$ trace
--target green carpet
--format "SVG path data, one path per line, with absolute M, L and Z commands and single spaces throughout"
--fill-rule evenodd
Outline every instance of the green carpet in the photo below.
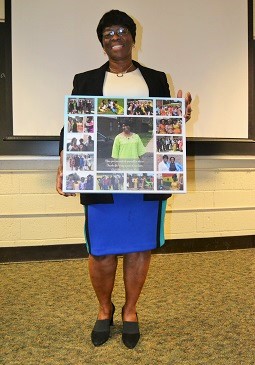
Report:
M 98 349 L 90 343 L 90 333 L 97 315 L 97 303 L 88 276 L 88 259 L 65 261 L 16 263 L 0 265 L 1 284 L 0 299 L 0 315 L 1 319 L 0 340 L 0 364 L 9 365 L 64 365 L 105 364 L 109 365 L 122 364 L 157 365 L 155 364 L 180 365 L 255 365 L 255 327 L 254 323 L 255 305 L 255 249 L 203 253 L 153 255 L 149 275 L 138 305 L 138 314 L 142 336 L 138 346 L 132 350 L 126 349 L 121 340 L 121 308 L 123 304 L 122 261 L 120 257 L 113 298 L 116 308 L 115 323 L 110 340 Z

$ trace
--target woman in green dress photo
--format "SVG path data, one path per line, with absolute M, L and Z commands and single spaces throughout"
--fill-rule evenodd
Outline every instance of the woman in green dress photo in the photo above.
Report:
M 131 125 L 128 121 L 122 124 L 122 132 L 117 135 L 114 140 L 112 151 L 112 158 L 117 159 L 118 169 L 120 170 L 124 170 L 139 171 L 139 167 L 142 167 L 142 162 L 141 157 L 145 154 L 146 150 L 139 135 L 131 131 Z

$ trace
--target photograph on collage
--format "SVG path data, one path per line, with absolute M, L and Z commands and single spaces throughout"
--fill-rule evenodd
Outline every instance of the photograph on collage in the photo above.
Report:
M 153 171 L 153 118 L 137 117 L 123 117 L 99 116 L 97 120 L 98 133 L 97 134 L 97 170 L 102 171 Z
M 94 154 L 92 153 L 67 153 L 66 158 L 66 171 L 93 171 L 94 169 Z
M 68 123 L 67 127 L 68 133 L 94 133 L 94 117 L 92 116 L 80 116 L 76 115 L 78 116 L 68 116 Z
M 181 155 L 176 155 L 174 156 L 170 154 L 157 154 L 157 170 L 160 171 L 183 171 L 183 156 Z
M 172 191 L 174 192 L 179 191 L 183 191 L 183 174 L 171 173 L 163 173 L 157 175 L 157 189 L 160 191 L 164 191 L 164 190 L 168 191 Z
M 157 118 L 156 121 L 156 134 L 182 134 L 182 118 Z
M 156 136 L 157 153 L 158 152 L 183 152 L 183 137 L 176 136 L 172 136 L 166 135 L 168 136 Z
M 152 191 L 154 188 L 154 174 L 152 173 L 132 173 L 134 174 L 127 173 L 127 190 L 130 191 L 139 191 L 143 190 L 148 191 Z
M 95 100 L 94 98 L 72 97 L 72 96 L 68 98 L 67 105 L 67 114 L 94 114 L 95 112 Z
M 86 151 L 93 152 L 94 150 L 94 144 L 93 135 L 85 134 L 77 134 L 76 137 L 69 136 L 68 134 L 67 139 L 66 151 L 69 152 Z
M 124 189 L 124 174 L 122 173 L 98 173 L 97 175 L 96 188 L 98 190 L 108 190 L 123 191 Z
M 124 113 L 124 99 L 110 98 L 98 98 L 98 111 L 97 109 L 98 114 L 104 114 L 123 115 Z
M 127 114 L 130 115 L 153 115 L 153 100 L 151 99 L 128 99 L 127 102 Z
M 176 100 L 172 99 L 171 101 L 163 99 L 164 100 L 159 100 L 159 98 L 156 102 L 156 115 L 163 116 L 168 116 L 181 117 L 183 116 L 182 109 L 182 104 L 178 99 Z
M 94 177 L 92 174 L 83 172 L 75 172 L 67 174 L 66 179 L 66 191 L 74 191 L 93 190 L 94 188 Z

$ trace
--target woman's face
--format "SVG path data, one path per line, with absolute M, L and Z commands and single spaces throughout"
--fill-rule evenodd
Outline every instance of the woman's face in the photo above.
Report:
M 110 60 L 123 60 L 132 58 L 132 51 L 133 43 L 134 43 L 131 35 L 129 31 L 127 31 L 127 34 L 118 35 L 116 32 L 121 28 L 127 29 L 126 28 L 120 25 L 112 25 L 114 26 L 107 27 L 104 29 L 103 34 L 103 47 Z M 110 31 L 115 31 L 115 34 L 112 36 L 104 37 L 104 33 L 106 34 Z
M 128 125 L 123 124 L 122 127 L 124 133 L 130 133 L 130 126 Z

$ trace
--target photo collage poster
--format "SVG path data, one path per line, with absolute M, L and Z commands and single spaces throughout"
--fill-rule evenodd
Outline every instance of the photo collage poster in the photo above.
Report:
M 126 193 L 186 193 L 186 153 L 185 116 L 185 98 L 133 98 L 82 96 L 67 95 L 65 100 L 64 150 L 63 163 L 63 192 Z

